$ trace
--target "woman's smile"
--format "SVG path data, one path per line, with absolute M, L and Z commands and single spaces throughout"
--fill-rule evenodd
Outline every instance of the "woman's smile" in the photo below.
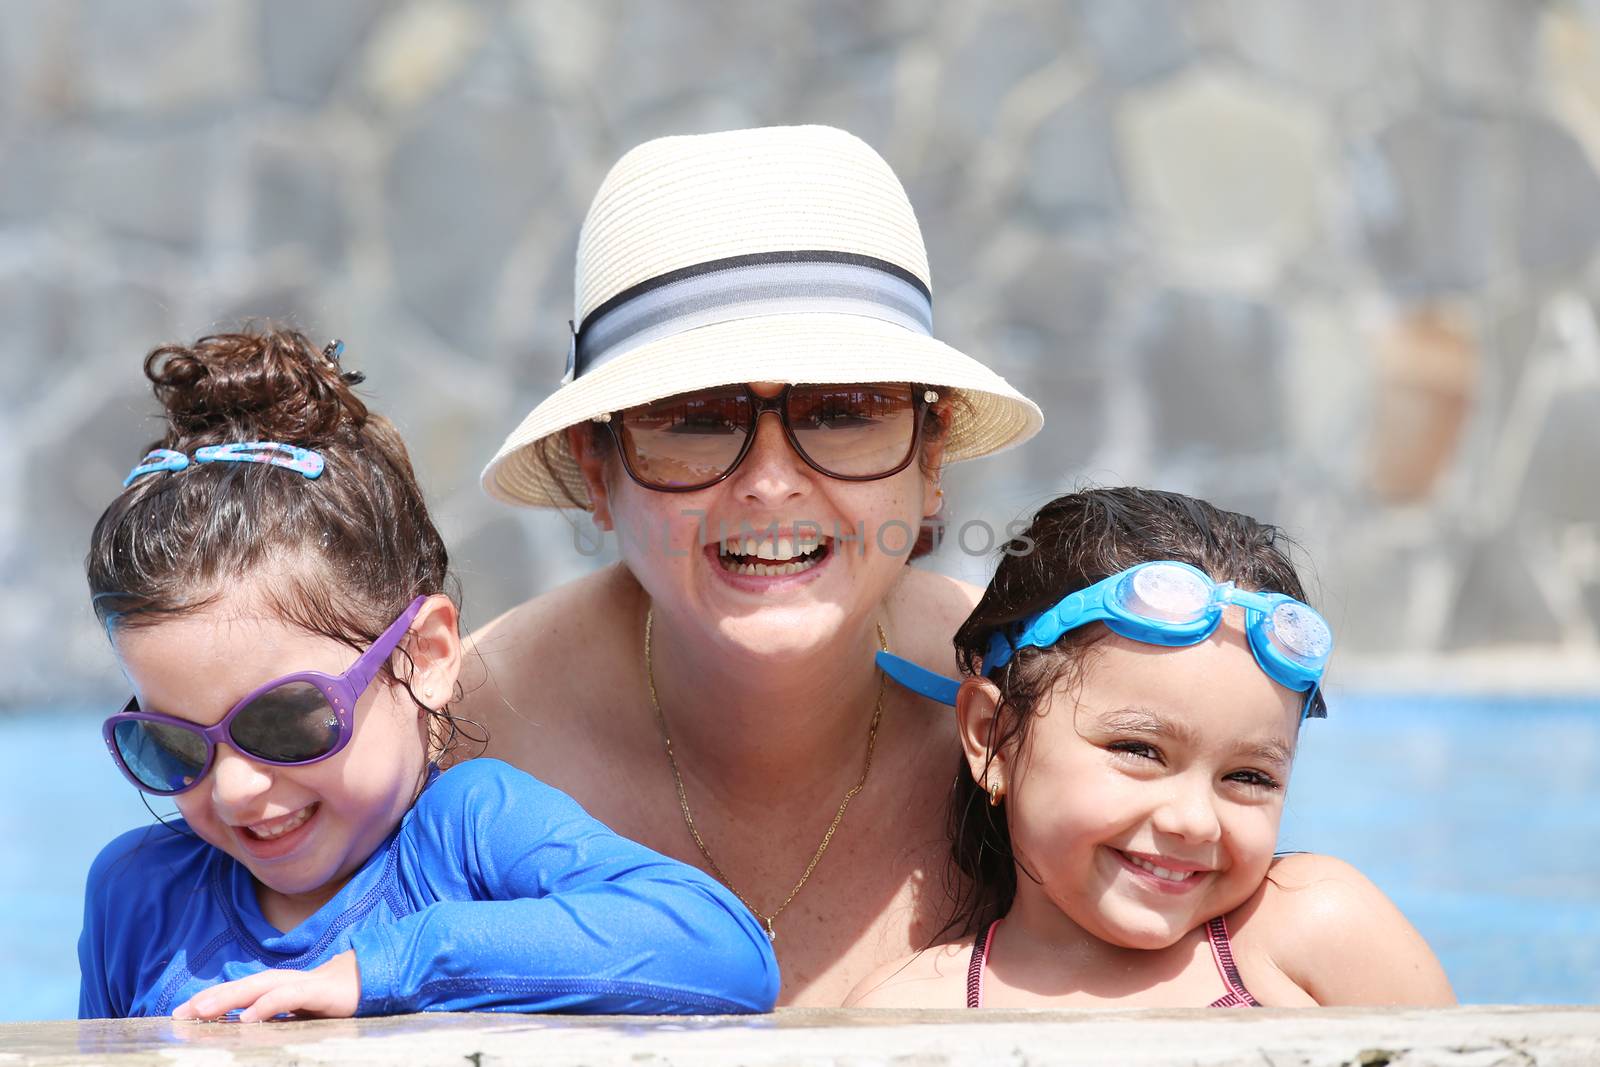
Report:
M 753 537 L 735 538 L 705 546 L 704 554 L 712 566 L 712 571 L 734 588 L 765 594 L 801 587 L 817 579 L 832 559 L 832 539 L 800 539 L 787 535 L 757 539 Z

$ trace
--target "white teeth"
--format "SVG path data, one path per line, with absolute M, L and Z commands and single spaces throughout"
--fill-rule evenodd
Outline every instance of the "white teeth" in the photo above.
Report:
M 1197 871 L 1181 872 L 1172 871 L 1139 857 L 1124 853 L 1127 859 L 1135 865 L 1162 879 L 1175 882 L 1185 881 L 1202 872 Z
M 260 839 L 269 840 L 283 836 L 305 823 L 312 813 L 314 806 L 307 806 L 283 821 L 273 820 L 258 824 L 251 824 L 247 828 L 252 835 Z
M 732 573 L 753 576 L 781 576 L 799 573 L 816 566 L 819 560 L 813 559 L 786 563 L 766 564 L 761 563 L 749 564 L 737 563 L 724 556 L 721 561 L 724 568 Z
M 787 536 L 760 538 L 747 537 L 742 540 L 734 539 L 722 543 L 720 556 L 723 566 L 731 572 L 745 575 L 776 576 L 797 573 L 814 565 L 820 558 L 821 542 L 809 539 L 800 540 Z M 743 560 L 760 560 L 765 562 L 747 562 Z M 738 560 L 734 556 L 745 557 Z
M 726 541 L 722 547 L 723 554 L 735 554 L 754 557 L 771 562 L 785 562 L 799 557 L 811 555 L 819 549 L 820 543 L 814 540 L 798 541 L 790 536 L 762 539 L 747 537 L 741 541 L 736 539 Z

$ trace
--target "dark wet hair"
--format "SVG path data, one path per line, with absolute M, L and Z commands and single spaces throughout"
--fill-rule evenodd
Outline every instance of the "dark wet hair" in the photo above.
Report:
M 1305 602 L 1305 592 L 1288 553 L 1295 547 L 1276 527 L 1181 494 L 1134 488 L 1087 489 L 1058 498 L 1041 508 L 1027 529 L 1002 548 L 999 567 L 977 605 L 953 639 L 963 673 L 978 674 L 991 637 L 1056 604 L 1063 597 L 1145 561 L 1171 560 L 1192 564 L 1217 581 L 1233 581 L 1242 588 L 1278 592 Z M 952 918 L 941 934 L 974 935 L 1008 912 L 1015 896 L 1017 875 L 1003 801 L 995 808 L 963 760 L 959 765 L 950 798 L 948 828 L 952 849 L 948 886 L 953 905 Z M 1087 650 L 1110 633 L 1103 624 L 1092 624 L 1069 632 L 1050 648 L 1023 647 L 989 678 L 999 689 L 999 706 L 987 755 L 1024 743 L 1035 710 L 1058 683 L 1081 675 Z
M 175 450 L 191 457 L 199 447 L 234 442 L 273 441 L 321 452 L 326 468 L 314 481 L 287 469 L 260 463 L 193 463 L 181 471 L 148 473 L 136 478 L 112 501 L 94 527 L 85 563 L 95 612 L 110 636 L 120 628 L 147 626 L 200 611 L 238 584 L 259 577 L 254 590 L 281 620 L 363 651 L 418 595 L 444 593 L 460 604 L 444 543 L 430 518 L 400 434 L 388 420 L 371 412 L 352 390 L 363 378 L 338 366 L 334 345 L 322 351 L 295 330 L 266 326 L 157 348 L 144 359 L 144 371 L 166 412 L 167 431 L 149 447 Z M 431 723 L 438 755 L 452 748 L 459 724 L 446 708 Z

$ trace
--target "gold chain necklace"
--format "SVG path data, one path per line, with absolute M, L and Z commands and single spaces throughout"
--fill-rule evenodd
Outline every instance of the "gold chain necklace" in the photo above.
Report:
M 673 750 L 669 730 L 658 698 L 653 672 L 652 642 L 653 606 L 647 609 L 644 636 L 644 656 L 649 694 L 673 777 L 684 823 L 711 871 L 762 923 L 770 940 L 776 942 L 774 921 L 789 905 L 806 883 L 828 847 L 844 816 L 849 803 L 864 789 L 872 764 L 876 735 L 880 723 L 887 677 L 880 670 L 878 692 L 869 731 L 864 764 L 860 778 L 845 794 L 829 827 L 797 882 L 777 908 L 769 914 L 763 914 L 730 881 L 713 858 L 696 827 L 687 799 L 683 780 Z M 881 650 L 888 651 L 887 640 L 881 624 L 875 624 Z

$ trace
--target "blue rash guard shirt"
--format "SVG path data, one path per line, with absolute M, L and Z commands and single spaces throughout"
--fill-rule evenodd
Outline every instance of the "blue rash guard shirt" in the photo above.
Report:
M 309 969 L 353 948 L 362 982 L 358 1015 L 389 1014 L 423 1010 L 630 1013 L 738 1013 L 770 1010 L 778 993 L 778 969 L 767 937 L 738 899 L 704 873 L 614 834 L 568 796 L 497 760 L 477 759 L 435 775 L 393 833 L 329 902 L 294 929 L 280 933 L 261 915 L 253 877 L 242 863 L 190 834 L 155 825 L 122 834 L 100 853 L 89 872 L 80 948 L 82 1018 L 164 1016 L 203 988 L 272 968 Z

